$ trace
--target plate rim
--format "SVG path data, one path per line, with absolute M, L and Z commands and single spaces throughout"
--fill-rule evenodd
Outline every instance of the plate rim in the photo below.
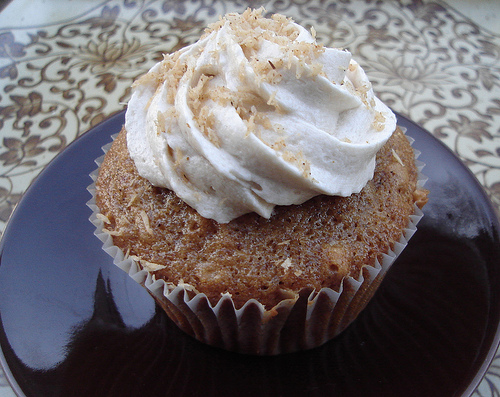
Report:
M 0 239 L 0 256 L 3 251 L 5 246 L 5 241 L 9 233 L 13 220 L 21 209 L 24 199 L 36 186 L 38 182 L 43 176 L 58 160 L 67 150 L 79 144 L 82 140 L 87 138 L 105 125 L 116 123 L 124 119 L 126 108 L 112 114 L 108 117 L 90 128 L 72 141 L 60 152 L 46 164 L 40 172 L 35 176 L 26 189 L 21 198 L 14 208 L 6 222 L 4 230 Z M 410 124 L 424 133 L 429 136 L 433 143 L 439 145 L 441 150 L 447 151 L 469 176 L 474 183 L 476 188 L 480 193 L 488 211 L 487 216 L 492 223 L 497 238 L 500 238 L 500 220 L 495 210 L 493 205 L 484 188 L 474 174 L 452 150 L 441 141 L 435 137 L 427 130 L 406 116 L 394 111 L 398 120 L 402 119 L 406 124 Z M 463 391 L 461 395 L 470 397 L 484 379 L 495 357 L 500 345 L 500 316 L 495 325 L 495 331 L 482 362 L 477 368 L 476 372 L 469 384 Z M 19 384 L 11 371 L 4 353 L 2 345 L 0 345 L 0 366 L 4 372 L 7 381 L 15 394 L 20 397 L 26 397 L 23 390 Z M 4 333 L 3 320 L 0 312 L 0 320 L 1 332 Z M 109 134 L 110 138 L 117 131 L 112 131 Z M 423 173 L 425 176 L 425 167 Z

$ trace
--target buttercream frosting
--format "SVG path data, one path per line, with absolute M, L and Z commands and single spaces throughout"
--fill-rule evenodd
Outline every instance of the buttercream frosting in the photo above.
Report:
M 392 111 L 375 96 L 366 74 L 346 50 L 324 47 L 316 42 L 314 33 L 279 14 L 269 19 L 262 17 L 262 10 L 248 10 L 241 15 L 229 14 L 207 29 L 199 41 L 165 57 L 134 84 L 126 115 L 127 146 L 139 174 L 156 186 L 169 188 L 203 216 L 224 224 L 247 212 L 255 212 L 266 218 L 271 216 L 274 206 L 299 204 L 319 194 L 347 196 L 359 192 L 373 176 L 376 153 L 395 130 L 396 120 Z

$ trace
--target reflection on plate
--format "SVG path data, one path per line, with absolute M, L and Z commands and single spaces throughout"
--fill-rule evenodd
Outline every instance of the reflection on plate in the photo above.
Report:
M 498 222 L 481 188 L 465 167 L 444 146 L 422 129 L 399 115 L 399 121 L 415 140 L 414 147 L 421 151 L 431 195 L 418 231 L 390 271 L 375 297 L 356 321 L 340 336 L 317 349 L 276 357 L 253 357 L 226 352 L 200 344 L 177 329 L 143 289 L 117 268 L 102 250 L 88 219 L 90 211 L 85 204 L 90 197 L 86 189 L 90 182 L 89 173 L 95 168 L 94 159 L 101 155 L 101 148 L 121 127 L 125 114 L 120 113 L 79 138 L 49 165 L 27 192 L 13 215 L 2 240 L 0 263 L 0 344 L 3 352 L 2 363 L 17 392 L 29 396 L 299 396 L 445 396 L 469 394 L 480 379 L 496 349 L 500 307 L 500 243 Z

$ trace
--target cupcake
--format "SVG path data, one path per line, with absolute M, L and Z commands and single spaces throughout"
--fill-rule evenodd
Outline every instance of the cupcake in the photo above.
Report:
M 180 328 L 202 342 L 237 352 L 264 355 L 285 353 L 319 346 L 343 331 L 356 317 L 376 291 L 384 275 L 413 234 L 427 198 L 415 153 L 391 110 L 375 96 L 366 75 L 348 51 L 324 47 L 316 42 L 313 34 L 282 15 L 263 18 L 263 10 L 248 10 L 241 14 L 228 14 L 209 27 L 198 42 L 167 56 L 134 83 L 124 126 L 110 146 L 95 173 L 90 206 L 94 212 L 91 218 L 105 250 L 114 257 L 114 262 L 144 287 Z

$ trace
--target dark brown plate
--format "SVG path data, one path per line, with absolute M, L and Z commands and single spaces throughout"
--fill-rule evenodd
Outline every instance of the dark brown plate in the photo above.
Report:
M 94 159 L 101 155 L 101 146 L 109 142 L 111 134 L 118 132 L 124 120 L 124 114 L 120 113 L 91 130 L 73 143 L 46 168 L 28 190 L 15 211 L 4 234 L 0 249 L 0 360 L 17 394 L 29 396 L 240 396 L 440 396 L 469 395 L 482 377 L 497 348 L 500 307 L 500 252 L 499 223 L 486 196 L 473 176 L 449 150 L 424 130 L 399 115 L 399 121 L 415 140 L 414 146 L 421 151 L 431 195 L 418 231 L 390 271 L 375 297 L 360 316 L 343 334 L 320 348 L 309 351 L 274 357 L 253 357 L 230 353 L 200 344 L 177 329 L 143 289 L 114 265 L 93 233 L 86 201 L 91 197 L 86 190 L 91 181 L 88 175 L 95 168 Z

